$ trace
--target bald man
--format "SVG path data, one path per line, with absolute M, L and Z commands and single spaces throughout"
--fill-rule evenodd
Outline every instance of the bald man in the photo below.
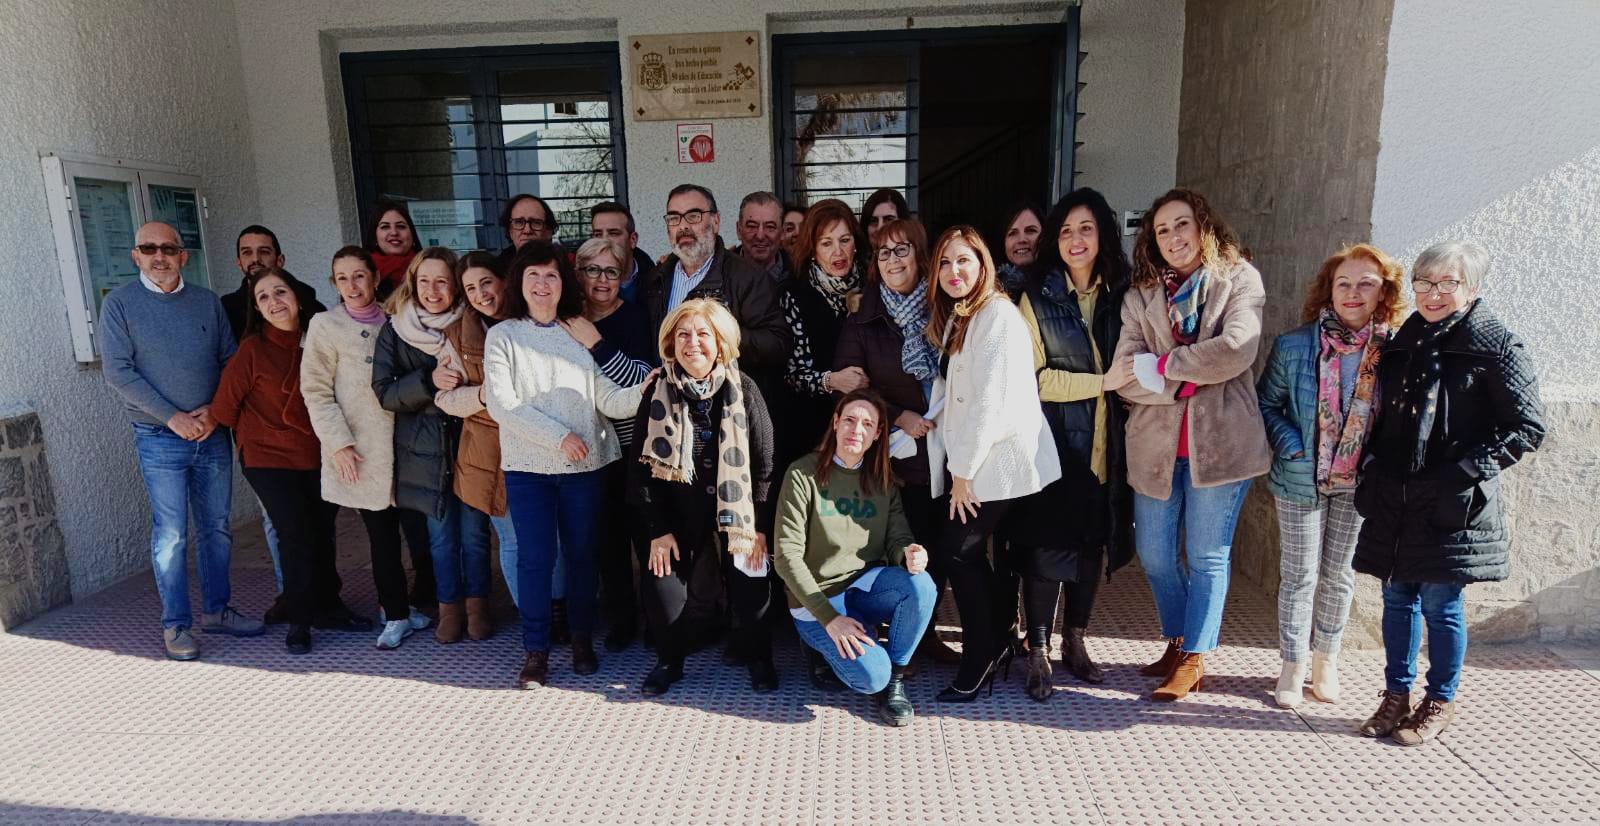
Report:
M 232 462 L 231 440 L 226 431 L 218 429 L 208 410 L 224 365 L 236 350 L 228 318 L 217 296 L 205 288 L 183 283 L 182 269 L 189 257 L 178 232 L 166 223 L 152 222 L 139 227 L 131 255 L 140 272 L 139 279 L 113 290 L 102 304 L 99 331 L 104 376 L 124 402 L 152 512 L 151 545 L 152 566 L 162 606 L 163 641 L 168 658 L 194 660 L 200 653 L 193 636 L 186 554 L 188 521 L 193 516 L 203 597 L 201 630 L 209 634 L 255 636 L 265 629 L 230 606 Z

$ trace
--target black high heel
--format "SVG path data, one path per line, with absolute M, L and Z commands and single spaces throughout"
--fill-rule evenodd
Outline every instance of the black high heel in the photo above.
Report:
M 1009 680 L 1009 668 L 1015 653 L 1010 646 L 1006 646 L 995 658 L 987 663 L 982 674 L 974 687 L 970 689 L 963 689 L 952 683 L 936 695 L 936 701 L 950 703 L 968 703 L 974 701 L 987 685 L 989 696 L 992 696 L 995 677 L 1004 669 L 1005 675 L 1002 679 Z

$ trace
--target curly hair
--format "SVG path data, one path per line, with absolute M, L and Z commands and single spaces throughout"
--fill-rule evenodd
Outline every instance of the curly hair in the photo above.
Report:
M 1397 327 L 1405 315 L 1404 267 L 1377 247 L 1366 243 L 1357 243 L 1341 249 L 1323 263 L 1311 283 L 1302 310 L 1302 322 L 1315 322 L 1323 309 L 1331 306 L 1334 274 L 1340 265 L 1351 259 L 1364 259 L 1376 265 L 1383 283 L 1382 292 L 1373 315 L 1373 320 L 1391 327 Z
M 1232 230 L 1204 196 L 1193 190 L 1185 188 L 1175 188 L 1157 198 L 1144 214 L 1134 243 L 1132 285 L 1136 287 L 1147 287 L 1159 283 L 1163 272 L 1169 268 L 1155 236 L 1155 217 L 1159 209 L 1169 203 L 1180 201 L 1190 206 L 1194 214 L 1200 237 L 1202 265 L 1209 271 L 1221 274 L 1244 259 L 1238 240 Z

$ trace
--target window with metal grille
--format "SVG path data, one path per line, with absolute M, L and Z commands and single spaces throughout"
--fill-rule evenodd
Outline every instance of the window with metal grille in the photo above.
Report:
M 616 43 L 555 46 L 345 54 L 341 56 L 357 189 L 363 214 L 378 197 L 407 202 L 423 245 L 444 245 L 460 251 L 501 248 L 508 242 L 497 221 L 505 203 L 518 194 L 540 195 L 558 215 L 558 238 L 587 238 L 588 207 L 626 192 L 619 63 Z

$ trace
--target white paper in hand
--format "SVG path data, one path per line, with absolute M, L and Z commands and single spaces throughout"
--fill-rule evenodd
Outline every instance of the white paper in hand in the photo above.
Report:
M 734 567 L 742 573 L 753 578 L 759 578 L 767 576 L 769 569 L 769 564 L 770 555 L 764 559 L 759 568 L 752 567 L 748 564 L 754 554 L 734 554 L 733 561 Z
M 1134 356 L 1133 363 L 1133 370 L 1136 380 L 1145 390 L 1155 393 L 1163 392 L 1165 388 L 1164 381 L 1157 368 L 1158 357 L 1149 353 L 1142 353 Z
M 899 459 L 906 459 L 916 456 L 918 451 L 916 440 L 900 428 L 892 428 L 889 437 L 889 451 L 892 458 Z

